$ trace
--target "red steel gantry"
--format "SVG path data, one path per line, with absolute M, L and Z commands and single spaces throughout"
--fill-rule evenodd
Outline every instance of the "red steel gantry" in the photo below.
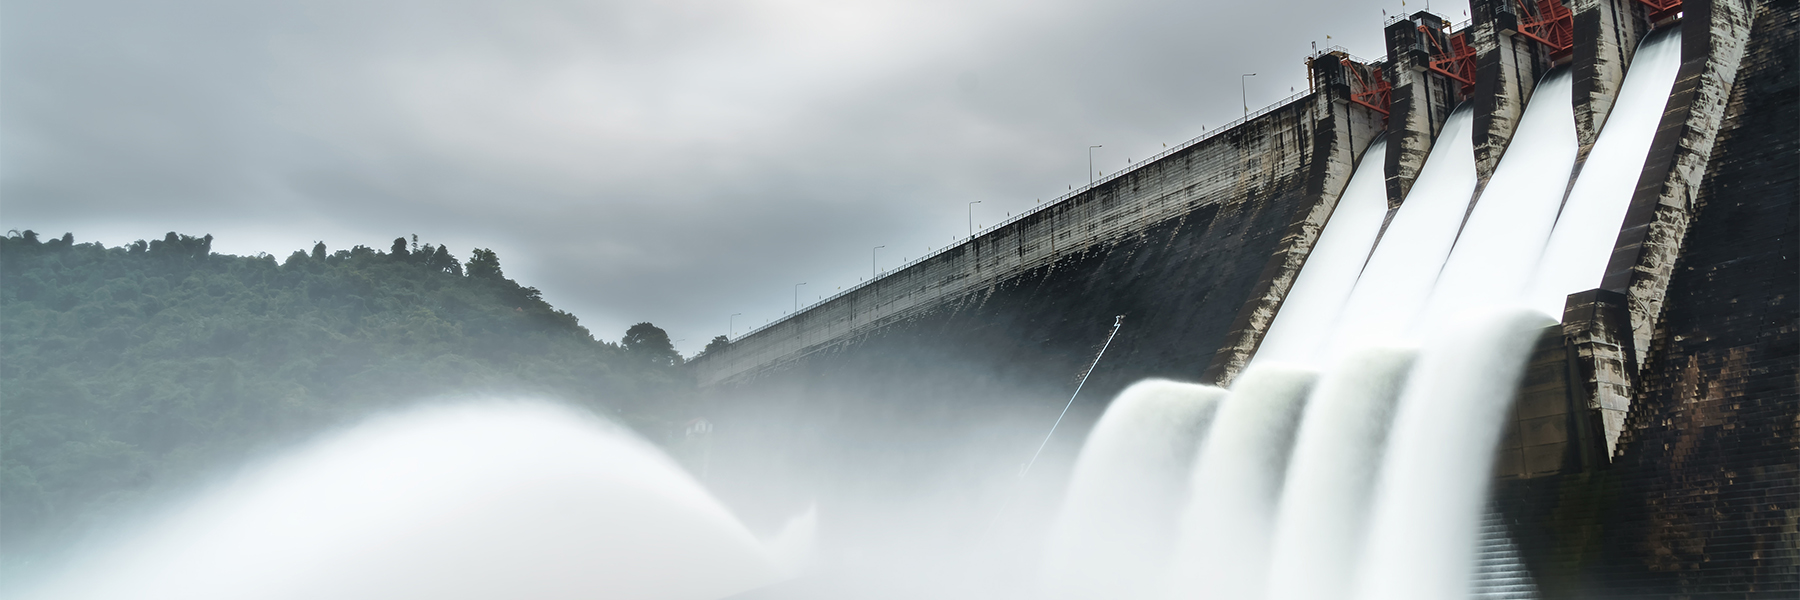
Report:
M 1516 0 L 1518 7 L 1519 33 L 1550 48 L 1552 61 L 1557 62 L 1572 54 L 1573 42 L 1573 28 L 1572 11 L 1559 0 L 1536 0 L 1535 5 L 1527 4 L 1525 0 Z M 1643 1 L 1671 1 L 1669 0 L 1639 0 Z
M 1447 46 L 1439 42 L 1439 36 L 1422 24 L 1418 29 L 1425 34 L 1431 45 L 1430 69 L 1462 83 L 1462 90 L 1465 94 L 1474 86 L 1475 68 L 1475 50 L 1469 43 L 1467 30 L 1460 31 L 1447 35 Z
M 1385 116 L 1389 115 L 1392 89 L 1391 84 L 1386 80 L 1382 66 L 1369 69 L 1370 74 L 1366 79 L 1362 74 L 1363 69 L 1353 67 L 1345 69 L 1351 74 L 1351 102 L 1367 107 Z
M 1647 6 L 1650 10 L 1649 20 L 1653 23 L 1660 23 L 1682 12 L 1682 0 L 1637 0 Z

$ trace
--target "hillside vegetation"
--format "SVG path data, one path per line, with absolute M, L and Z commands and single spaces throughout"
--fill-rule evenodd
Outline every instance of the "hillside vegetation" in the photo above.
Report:
M 332 252 L 323 244 L 285 258 L 212 254 L 212 238 L 170 234 L 162 239 L 112 248 L 15 232 L 0 240 L 0 548 L 13 564 L 37 549 L 60 545 L 158 493 L 191 485 L 197 478 L 371 413 L 436 397 L 504 394 L 556 399 L 606 414 L 655 438 L 684 416 L 677 399 L 688 389 L 665 333 L 646 323 L 634 327 L 620 345 L 596 340 L 574 317 L 547 304 L 537 290 L 506 278 L 493 251 L 477 249 L 465 264 L 441 247 L 400 239 L 386 252 L 360 246 Z

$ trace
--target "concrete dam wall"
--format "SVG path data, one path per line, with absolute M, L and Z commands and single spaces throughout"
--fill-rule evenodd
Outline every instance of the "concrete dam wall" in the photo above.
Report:
M 1341 102 L 1330 90 L 1299 95 L 1249 120 L 1220 129 L 951 247 L 738 338 L 730 347 L 693 363 L 702 385 L 713 386 L 748 380 L 819 353 L 838 351 L 895 325 L 984 304 L 1003 288 L 1084 276 L 1090 266 L 1143 274 L 1141 269 L 1096 259 L 1123 252 L 1140 255 L 1158 250 L 1142 249 L 1151 240 L 1185 240 L 1186 248 L 1171 256 L 1139 256 L 1137 260 L 1193 269 L 1191 274 L 1166 281 L 1193 284 L 1194 294 L 1168 298 L 1171 304 L 1206 315 L 1181 326 L 1195 354 L 1189 361 L 1204 367 L 1244 300 L 1257 295 L 1280 295 L 1261 279 L 1265 264 L 1273 254 L 1296 269 L 1331 210 L 1360 153 L 1380 131 L 1380 114 Z M 1128 316 L 1135 331 L 1157 326 L 1142 309 Z M 1092 323 L 1109 325 L 1115 309 L 1096 305 Z M 1087 293 L 1124 297 L 1123 291 L 1090 288 Z
M 1778 598 L 1800 593 L 1800 309 L 1796 238 L 1800 233 L 1800 126 L 1796 122 L 1796 1 L 1690 1 L 1660 10 L 1637 0 L 1574 0 L 1565 5 L 1573 43 L 1559 50 L 1526 35 L 1545 15 L 1513 2 L 1474 0 L 1471 23 L 1455 27 L 1426 12 L 1396 19 L 1387 26 L 1387 57 L 1371 62 L 1334 49 L 1309 60 L 1313 90 L 1210 134 L 741 338 L 689 364 L 705 391 L 713 433 L 708 482 L 749 519 L 771 519 L 826 480 L 866 491 L 965 489 L 954 501 L 1008 511 L 1008 503 L 973 483 L 1018 472 L 1090 367 L 1092 372 L 1023 490 L 1054 496 L 1085 433 L 1116 393 L 1145 377 L 1228 384 L 1253 358 L 1358 166 L 1378 160 L 1393 220 L 1457 106 L 1471 111 L 1477 198 L 1492 180 L 1544 75 L 1558 69 L 1572 77 L 1577 175 L 1585 168 L 1615 107 L 1640 40 L 1679 24 L 1681 60 L 1603 275 L 1590 290 L 1568 296 L 1561 325 L 1546 331 L 1534 353 L 1495 466 L 1495 529 L 1508 532 L 1541 598 Z M 795 482 L 787 499 L 748 491 L 770 480 Z M 1094 362 L 1116 316 L 1125 317 L 1115 342 Z M 1365 152 L 1382 135 L 1385 152 Z

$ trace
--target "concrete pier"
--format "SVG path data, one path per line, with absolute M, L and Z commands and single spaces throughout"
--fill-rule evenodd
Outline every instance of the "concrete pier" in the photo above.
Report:
M 1684 3 L 1685 16 L 1682 32 L 1682 63 L 1663 118 L 1659 126 L 1601 287 L 1627 295 L 1636 347 L 1648 347 L 1663 306 L 1665 294 L 1695 207 L 1694 200 L 1701 184 L 1750 33 L 1753 8 L 1746 0 L 1697 0 Z
M 1459 83 L 1430 70 L 1431 53 L 1434 47 L 1448 47 L 1443 18 L 1426 12 L 1420 12 L 1391 22 L 1385 29 L 1389 81 L 1393 82 L 1393 101 L 1387 124 L 1388 143 L 1384 166 L 1390 208 L 1398 207 L 1420 173 L 1433 145 L 1450 113 L 1460 101 Z
M 1476 81 L 1469 99 L 1474 109 L 1473 145 L 1475 149 L 1478 189 L 1490 178 L 1509 144 L 1538 81 L 1548 70 L 1550 63 L 1548 54 L 1540 44 L 1518 34 L 1518 18 L 1513 0 L 1473 0 L 1471 4 L 1472 22 L 1469 30 L 1476 52 Z

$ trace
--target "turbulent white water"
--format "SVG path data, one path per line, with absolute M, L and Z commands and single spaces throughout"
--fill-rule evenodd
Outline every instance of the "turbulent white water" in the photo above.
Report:
M 1397 348 L 1370 348 L 1351 355 L 1327 372 L 1307 403 L 1298 433 L 1277 513 L 1267 597 L 1273 600 L 1312 600 L 1335 597 L 1349 584 L 1363 540 L 1377 472 L 1385 448 L 1393 411 L 1414 361 L 1415 351 Z
M 1647 36 L 1634 56 L 1619 95 L 1569 195 L 1539 261 L 1526 295 L 1527 305 L 1559 317 L 1567 295 L 1599 286 L 1664 110 L 1681 61 L 1680 26 L 1659 30 Z
M 1539 82 L 1508 148 L 1462 227 L 1421 316 L 1413 322 L 1414 335 L 1447 327 L 1461 314 L 1521 303 L 1520 299 L 1555 224 L 1579 147 L 1572 104 L 1572 78 L 1568 68 L 1554 70 Z
M 1064 503 L 1050 537 L 1044 565 L 1042 598 L 1071 599 L 1151 598 L 1164 573 L 1176 541 L 1173 526 L 1188 496 L 1186 481 L 1196 454 L 1225 392 L 1222 388 L 1150 379 L 1129 387 L 1112 402 L 1089 436 L 1077 460 Z
M 42 598 L 228 599 L 501 598 L 715 599 L 790 577 L 807 549 L 810 517 L 797 521 L 772 552 L 672 461 L 621 428 L 560 408 L 542 404 L 494 403 L 433 408 L 377 419 L 323 440 L 220 486 L 107 552 L 72 567 L 68 575 L 39 591 Z
M 1423 351 L 1401 397 L 1377 484 L 1369 536 L 1355 580 L 1357 600 L 1438 600 L 1468 597 L 1476 543 L 1497 448 L 1527 360 L 1543 329 L 1556 321 L 1531 309 L 1509 309 L 1470 319 L 1433 339 Z
M 1569 294 L 1598 286 L 1680 62 L 1679 29 L 1655 32 L 1641 45 L 1613 111 L 1573 187 L 1569 183 L 1578 149 L 1569 72 L 1557 69 L 1539 83 L 1510 146 L 1475 205 L 1469 204 L 1476 184 L 1469 107 L 1452 113 L 1420 176 L 1375 243 L 1386 210 L 1381 164 L 1365 157 L 1248 368 L 1221 405 L 1194 465 L 1164 598 L 1423 600 L 1538 596 L 1530 575 L 1488 498 L 1495 455 L 1530 354 Z M 1140 587 L 1113 587 L 1114 594 L 1088 592 L 1084 597 L 1146 597 Z M 1110 445 L 1132 437 L 1131 428 L 1120 421 L 1104 437 Z M 1312 374 L 1293 365 L 1332 365 L 1314 389 Z M 1084 473 L 1088 485 L 1106 478 Z
M 1328 363 L 1354 348 L 1365 345 L 1408 342 L 1404 334 L 1424 304 L 1453 245 L 1477 182 L 1472 143 L 1472 109 L 1464 104 L 1450 115 L 1420 174 L 1372 252 L 1327 341 L 1324 357 Z
M 1378 138 L 1368 147 L 1307 260 L 1254 355 L 1254 360 L 1261 362 L 1274 361 L 1295 364 L 1310 364 L 1361 273 L 1387 214 L 1387 201 L 1382 157 L 1386 154 L 1386 138 Z
M 1189 482 L 1191 496 L 1180 521 L 1180 535 L 1166 590 L 1169 598 L 1260 598 L 1269 557 L 1269 537 L 1296 429 L 1307 397 L 1317 377 L 1313 371 L 1267 364 L 1250 367 L 1235 381 L 1230 394 L 1220 406 L 1212 428 L 1203 443 Z

